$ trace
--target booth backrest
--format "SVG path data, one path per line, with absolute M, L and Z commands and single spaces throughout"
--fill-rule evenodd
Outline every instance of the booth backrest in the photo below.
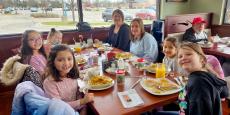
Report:
M 168 34 L 184 32 L 189 28 L 192 26 L 191 23 L 193 19 L 193 18 L 198 16 L 203 18 L 206 22 L 205 28 L 210 28 L 212 23 L 212 13 L 197 13 L 195 14 L 184 14 L 180 15 L 168 16 L 165 18 L 165 35 L 167 36 Z

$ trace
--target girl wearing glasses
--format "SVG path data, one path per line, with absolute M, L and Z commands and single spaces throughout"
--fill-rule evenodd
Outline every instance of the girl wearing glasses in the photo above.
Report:
M 41 75 L 45 74 L 44 73 L 44 70 L 46 66 L 47 61 L 46 59 L 46 55 L 43 46 L 43 40 L 40 33 L 35 30 L 26 30 L 23 34 L 21 49 L 20 54 L 21 58 L 21 62 L 25 64 L 28 64 L 35 68 L 39 73 Z

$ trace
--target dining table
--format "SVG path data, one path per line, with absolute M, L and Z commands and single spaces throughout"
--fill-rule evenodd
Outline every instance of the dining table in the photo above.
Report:
M 226 59 L 230 59 L 230 41 L 229 43 L 230 38 L 228 37 L 223 37 L 225 38 L 220 38 L 219 37 L 218 42 L 214 43 L 211 44 L 214 44 L 210 46 L 212 47 L 202 47 L 203 50 L 205 54 L 214 55 L 220 57 L 222 57 Z
M 135 67 L 133 64 L 129 63 L 128 66 L 129 67 L 128 72 L 126 72 L 124 85 L 123 83 L 122 85 L 116 83 L 116 75 L 109 73 L 111 74 L 102 71 L 102 74 L 111 78 L 115 81 L 115 84 L 111 87 L 107 89 L 99 90 L 91 90 L 88 92 L 93 93 L 94 93 L 94 101 L 95 102 L 89 103 L 89 107 L 92 109 L 95 114 L 100 115 L 129 115 L 140 114 L 144 112 L 150 111 L 154 109 L 159 108 L 163 106 L 174 102 L 177 101 L 178 97 L 178 93 L 171 94 L 167 95 L 155 95 L 151 94 L 144 89 L 142 87 L 138 81 L 138 80 L 144 78 L 142 77 L 155 78 L 155 74 L 153 73 L 148 73 L 148 72 L 144 74 L 143 71 Z M 140 96 L 144 103 L 144 104 L 129 108 L 124 108 L 118 96 L 118 92 L 122 92 L 131 89 L 131 88 L 136 90 L 137 94 Z M 104 55 L 103 53 L 99 58 L 99 65 L 102 70 L 101 64 L 101 60 L 100 60 Z M 115 48 L 114 47 L 112 51 L 119 52 L 123 52 L 120 50 Z M 134 85 L 136 83 L 138 84 Z

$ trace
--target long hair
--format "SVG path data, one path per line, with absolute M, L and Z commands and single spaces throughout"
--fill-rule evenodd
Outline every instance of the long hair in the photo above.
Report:
M 51 75 L 53 77 L 55 81 L 61 81 L 61 76 L 59 72 L 56 68 L 54 62 L 58 53 L 58 52 L 63 51 L 68 51 L 72 54 L 73 58 L 73 67 L 69 72 L 68 74 L 67 72 L 67 77 L 74 79 L 80 78 L 79 77 L 79 72 L 76 62 L 73 51 L 67 46 L 65 45 L 58 45 L 54 46 L 51 50 L 48 60 L 47 67 L 48 67 L 46 76 L 47 74 L 47 76 Z
M 136 18 L 132 20 L 130 24 L 130 32 L 131 30 L 131 25 L 135 22 L 137 22 L 138 23 L 141 30 L 141 38 L 139 39 L 142 39 L 145 33 L 144 25 L 142 19 L 138 18 Z M 134 41 L 136 40 L 133 35 L 131 31 L 130 34 L 131 32 L 131 41 L 135 42 Z
M 29 40 L 30 34 L 34 32 L 34 33 L 38 33 L 41 34 L 35 30 L 27 30 L 23 33 L 22 37 L 20 53 L 19 55 L 21 56 L 21 62 L 25 64 L 29 64 L 30 62 L 31 57 L 33 54 L 33 49 L 30 47 L 28 41 L 29 43 Z M 48 58 L 47 57 L 45 53 L 44 47 L 43 46 L 39 49 L 39 53 L 41 53 L 44 57 Z
M 113 11 L 112 16 L 116 15 L 114 14 L 119 14 L 121 17 L 123 22 L 124 20 L 124 16 L 123 12 L 119 9 L 117 9 Z
M 193 49 L 191 50 L 198 54 L 201 58 L 202 59 L 203 59 L 202 67 L 207 70 L 207 71 L 212 73 L 213 74 L 217 76 L 219 76 L 219 74 L 213 70 L 209 64 L 207 63 L 207 59 L 202 49 L 199 44 L 190 42 L 184 42 L 179 45 L 179 49 L 188 49 L 186 48 Z M 198 61 L 197 63 L 199 63 Z

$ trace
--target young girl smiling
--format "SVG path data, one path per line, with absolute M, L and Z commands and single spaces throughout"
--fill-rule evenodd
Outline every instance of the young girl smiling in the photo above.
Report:
M 57 98 L 61 99 L 69 104 L 76 110 L 79 110 L 80 114 L 82 112 L 86 113 L 85 109 L 83 109 L 85 111 L 82 111 L 82 108 L 84 108 L 86 103 L 92 102 L 94 97 L 92 93 L 86 93 L 83 99 L 82 96 L 79 90 L 76 79 L 79 78 L 79 73 L 74 56 L 73 52 L 71 50 L 68 46 L 62 45 L 57 45 L 52 48 L 49 56 L 48 65 L 48 75 L 43 84 L 44 89 L 46 94 L 51 98 Z

